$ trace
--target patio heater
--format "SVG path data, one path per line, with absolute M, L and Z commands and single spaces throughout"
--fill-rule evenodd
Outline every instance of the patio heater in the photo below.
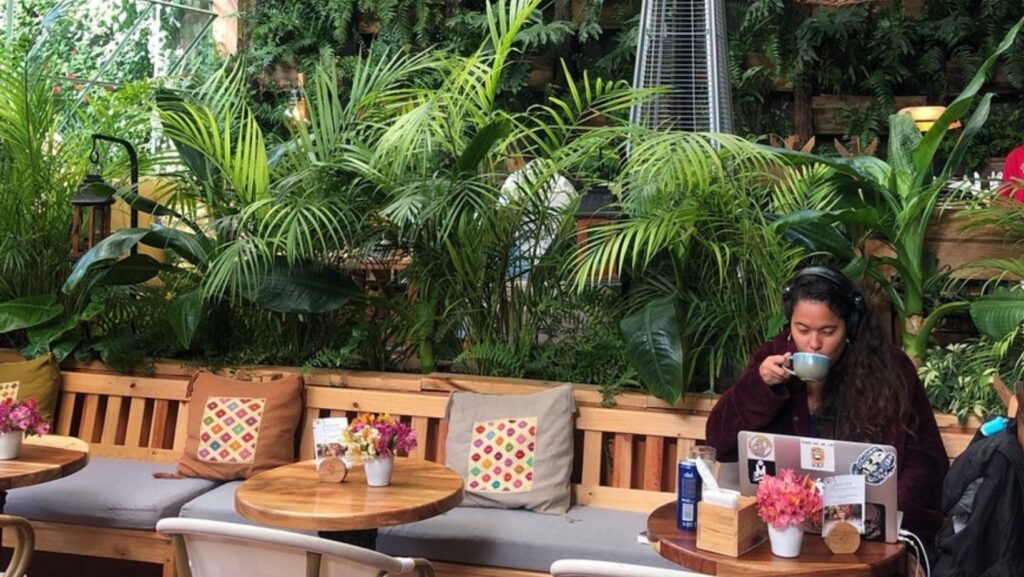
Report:
M 733 115 L 728 64 L 728 51 L 723 0 L 644 0 L 642 5 L 637 54 L 633 85 L 638 88 L 665 87 L 669 92 L 636 107 L 631 112 L 631 121 L 653 128 L 731 133 L 733 129 Z
M 109 184 L 105 182 L 97 169 L 97 173 L 90 173 L 85 176 L 76 193 L 71 199 L 72 208 L 71 249 L 67 260 L 75 262 L 103 239 L 110 235 L 112 210 L 116 190 Z M 126 140 L 101 134 L 92 134 L 91 167 L 97 167 L 101 164 L 97 141 L 105 141 L 121 145 L 126 149 L 130 163 L 130 177 L 131 191 L 137 194 L 139 185 L 139 166 L 137 153 L 131 143 Z M 132 206 L 130 213 L 130 226 L 135 229 L 138 225 L 138 211 Z M 133 246 L 130 254 L 136 254 L 138 248 Z

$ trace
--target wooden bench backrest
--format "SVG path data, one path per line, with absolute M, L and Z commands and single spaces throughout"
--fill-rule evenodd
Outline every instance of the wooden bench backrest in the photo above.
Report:
M 575 390 L 578 409 L 576 421 L 576 455 L 572 477 L 575 503 L 623 509 L 649 510 L 671 498 L 675 486 L 678 460 L 703 438 L 707 413 L 713 405 L 714 397 L 689 399 L 683 410 L 673 409 L 646 395 L 624 394 L 615 409 L 600 407 L 600 396 L 593 387 L 580 386 Z M 187 419 L 187 370 L 163 371 L 164 377 L 150 378 L 77 370 L 63 370 L 63 386 L 55 432 L 89 441 L 94 455 L 177 463 L 185 445 Z M 421 440 L 412 456 L 444 462 L 447 427 L 444 415 L 450 390 L 467 390 L 503 394 L 522 394 L 546 388 L 552 384 L 460 375 L 423 375 L 321 371 L 307 373 L 306 405 L 300 435 L 300 459 L 313 458 L 311 423 L 314 418 L 332 416 L 354 417 L 360 412 L 386 412 L 399 416 L 415 430 Z M 976 429 L 958 426 L 952 417 L 941 417 L 939 425 L 950 459 L 961 453 Z M 296 370 L 274 367 L 247 372 L 246 378 Z
M 677 469 L 674 465 L 704 433 L 706 416 L 619 408 L 607 409 L 580 403 L 576 421 L 576 455 L 573 476 L 576 503 L 647 511 L 671 498 Z M 416 431 L 420 441 L 412 456 L 444 462 L 447 423 L 444 419 L 448 398 L 447 392 L 423 391 L 388 391 L 312 386 L 306 388 L 306 408 L 300 444 L 300 459 L 313 459 L 312 420 L 325 417 L 354 417 L 361 412 L 386 412 L 399 417 Z
M 173 463 L 178 461 L 184 447 L 187 419 L 187 380 L 178 378 L 151 378 L 71 371 L 62 371 L 62 390 L 55 427 L 57 434 L 75 436 L 90 443 L 92 456 L 135 459 Z

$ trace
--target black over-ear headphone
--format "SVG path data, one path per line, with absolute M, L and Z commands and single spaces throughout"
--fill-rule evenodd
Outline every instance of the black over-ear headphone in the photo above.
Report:
M 787 318 L 791 317 L 794 305 L 793 299 L 794 287 L 801 278 L 814 277 L 823 279 L 838 287 L 849 300 L 849 308 L 850 312 L 846 320 L 848 338 L 852 340 L 857 336 L 862 320 L 866 312 L 866 305 L 862 295 L 849 278 L 840 272 L 828 267 L 820 266 L 811 266 L 798 271 L 790 284 L 783 289 L 783 303 Z

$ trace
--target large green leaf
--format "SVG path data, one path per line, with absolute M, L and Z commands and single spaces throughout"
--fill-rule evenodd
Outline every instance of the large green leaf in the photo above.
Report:
M 173 266 L 162 264 L 147 254 L 134 254 L 115 262 L 98 274 L 96 279 L 92 286 L 116 286 L 140 284 L 154 278 L 162 270 L 177 270 Z
M 670 297 L 651 301 L 639 311 L 624 318 L 620 323 L 620 330 L 626 341 L 627 359 L 640 375 L 641 380 L 653 395 L 671 404 L 676 403 L 683 393 L 683 353 L 675 307 L 674 299 Z
M 189 346 L 202 319 L 203 298 L 200 290 L 195 290 L 178 296 L 171 304 L 169 308 L 169 320 L 173 331 L 179 342 L 185 347 Z
M 979 298 L 971 303 L 970 310 L 972 319 L 980 331 L 985 335 L 994 339 L 1001 339 L 1019 328 L 1024 319 L 1024 292 L 1016 291 L 1002 290 Z
M 209 254 L 213 249 L 210 239 L 199 233 L 188 233 L 154 223 L 151 228 L 150 233 L 141 241 L 146 245 L 174 252 L 179 257 L 196 266 L 204 266 L 208 259 Z
M 21 350 L 22 354 L 28 358 L 35 358 L 50 351 L 52 343 L 59 340 L 66 339 L 74 335 L 77 324 L 77 318 L 69 318 L 61 322 L 53 322 L 31 330 L 27 333 L 28 341 L 28 345 Z
M 63 305 L 57 303 L 56 295 L 39 295 L 12 300 L 0 304 L 0 334 L 22 329 L 34 327 L 44 324 L 59 316 L 63 311 Z
M 350 277 L 336 270 L 308 263 L 290 265 L 283 259 L 278 259 L 267 274 L 263 276 L 252 298 L 254 302 L 270 310 L 285 313 L 321 313 L 335 310 L 362 293 Z
M 499 141 L 505 137 L 509 129 L 509 123 L 504 119 L 498 119 L 482 127 L 474 136 L 460 156 L 457 163 L 457 167 L 460 172 L 469 172 L 474 170 Z
M 126 254 L 144 238 L 149 233 L 148 229 L 132 228 L 117 231 L 101 241 L 78 260 L 62 289 L 66 293 L 70 294 L 85 277 L 91 268 L 102 263 L 106 264 Z

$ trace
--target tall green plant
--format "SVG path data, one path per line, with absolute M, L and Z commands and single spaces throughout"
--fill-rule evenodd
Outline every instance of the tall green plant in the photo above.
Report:
M 779 291 L 805 253 L 782 238 L 771 226 L 765 211 L 771 206 L 773 194 L 764 177 L 768 168 L 778 162 L 773 155 L 742 139 L 727 135 L 674 132 L 645 132 L 634 134 L 631 151 L 614 186 L 619 200 L 614 207 L 620 214 L 617 222 L 592 229 L 585 244 L 580 247 L 575 272 L 577 287 L 582 288 L 617 271 L 630 277 L 634 312 L 620 323 L 631 363 L 652 393 L 673 404 L 700 372 L 712 383 L 724 373 L 742 366 L 748 356 L 778 325 Z
M 934 257 L 925 251 L 925 235 L 940 192 L 960 164 L 968 148 L 986 120 L 993 95 L 989 92 L 974 103 L 985 81 L 985 76 L 1000 56 L 1012 46 L 1024 23 L 1023 18 L 1007 34 L 991 56 L 985 60 L 974 77 L 925 135 L 920 134 L 909 115 L 899 114 L 890 117 L 890 134 L 887 162 L 871 157 L 831 158 L 780 149 L 776 151 L 793 164 L 822 164 L 834 170 L 832 180 L 846 206 L 834 211 L 803 211 L 786 216 L 776 224 L 782 228 L 791 227 L 806 230 L 828 226 L 837 221 L 880 237 L 894 252 L 894 257 L 859 257 L 850 264 L 852 269 L 865 271 L 883 284 L 904 326 L 902 347 L 912 359 L 919 360 L 923 355 L 931 329 L 947 313 L 968 308 L 967 302 L 947 303 L 930 312 L 925 310 L 925 289 L 937 276 Z M 949 156 L 937 174 L 934 169 L 935 156 L 952 123 L 963 118 L 973 107 L 973 111 Z M 887 266 L 897 271 L 895 277 L 885 272 Z

